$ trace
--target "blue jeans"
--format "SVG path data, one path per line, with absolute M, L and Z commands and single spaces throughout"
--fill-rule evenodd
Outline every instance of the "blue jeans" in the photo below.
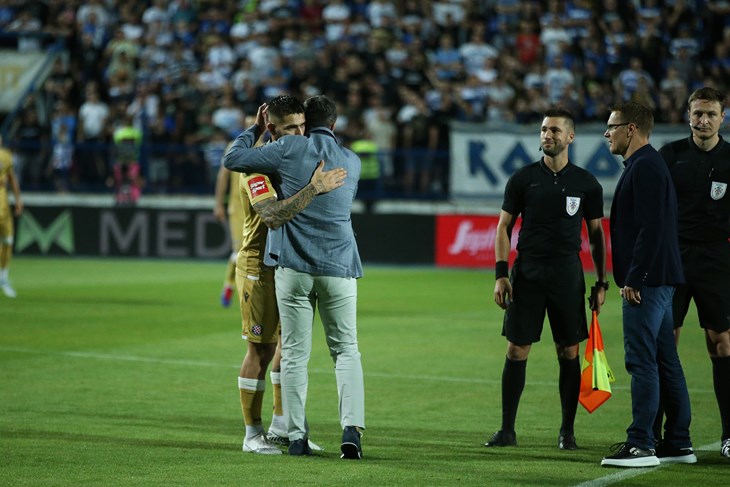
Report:
M 677 352 L 673 332 L 672 303 L 674 287 L 670 286 L 646 287 L 641 288 L 641 305 L 632 305 L 623 299 L 623 324 L 626 370 L 631 376 L 632 415 L 633 421 L 627 430 L 627 442 L 644 449 L 654 448 L 653 424 L 655 419 L 661 394 L 666 415 L 664 442 L 676 448 L 691 448 L 689 429 L 691 417 L 690 401 L 683 371 Z

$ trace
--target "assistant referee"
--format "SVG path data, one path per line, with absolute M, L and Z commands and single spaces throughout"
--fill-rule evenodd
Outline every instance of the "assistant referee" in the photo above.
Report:
M 592 258 L 598 276 L 590 304 L 599 312 L 608 286 L 605 270 L 605 240 L 601 220 L 603 216 L 603 189 L 593 175 L 568 161 L 568 148 L 575 138 L 575 122 L 570 112 L 561 108 L 552 108 L 545 112 L 540 134 L 542 159 L 515 172 L 507 183 L 495 241 L 496 277 L 494 301 L 506 311 L 502 334 L 509 340 L 502 378 L 502 426 L 484 445 L 488 447 L 516 445 L 515 421 L 520 398 L 525 384 L 527 358 L 533 343 L 540 340 L 546 311 L 548 316 L 557 353 L 560 370 L 559 385 L 562 413 L 562 419 L 557 446 L 563 450 L 577 450 L 574 428 L 580 385 L 579 343 L 587 338 L 584 276 L 580 257 L 582 224 L 586 220 Z M 518 255 L 508 280 L 508 263 L 511 230 L 519 214 L 523 218 L 517 246 Z
M 730 459 L 730 195 L 728 191 L 730 180 L 730 145 L 718 132 L 725 118 L 725 94 L 713 88 L 703 87 L 693 92 L 688 99 L 688 113 L 692 135 L 661 147 L 660 153 L 668 165 L 677 192 L 679 223 L 679 243 L 686 284 L 677 287 L 673 301 L 673 311 L 675 326 L 675 337 L 678 342 L 680 329 L 687 314 L 691 300 L 695 302 L 700 326 L 704 329 L 707 349 L 712 363 L 714 387 L 722 424 L 720 454 Z

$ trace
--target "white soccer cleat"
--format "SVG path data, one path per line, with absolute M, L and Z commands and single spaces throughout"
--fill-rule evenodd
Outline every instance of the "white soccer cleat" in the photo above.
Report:
M 270 455 L 281 455 L 283 452 L 272 443 L 267 440 L 266 435 L 262 430 L 262 432 L 253 437 L 244 439 L 242 447 L 243 452 Z
M 0 286 L 2 290 L 6 297 L 11 298 L 15 298 L 17 295 L 16 291 L 13 288 L 10 284 L 9 281 L 1 281 Z
M 288 436 L 286 431 L 275 428 L 272 424 L 269 428 L 268 432 L 266 436 L 269 442 L 284 446 L 288 446 L 289 442 Z
M 723 457 L 730 458 L 730 438 L 726 438 L 728 439 L 723 440 L 721 444 L 721 450 L 720 452 Z

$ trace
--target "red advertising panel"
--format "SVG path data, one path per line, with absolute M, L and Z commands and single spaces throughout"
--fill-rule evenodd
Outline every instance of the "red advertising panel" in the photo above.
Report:
M 494 268 L 494 244 L 498 220 L 498 216 L 468 215 L 438 215 L 436 219 L 435 262 L 437 266 L 446 267 Z M 585 227 L 582 233 L 582 243 L 581 258 L 585 271 L 593 271 L 593 265 L 590 254 L 590 248 Z M 513 229 L 509 261 L 513 262 L 516 255 L 516 246 L 521 222 L 519 218 Z M 607 218 L 602 221 L 607 242 L 607 269 L 611 271 L 611 250 L 608 227 L 609 223 Z

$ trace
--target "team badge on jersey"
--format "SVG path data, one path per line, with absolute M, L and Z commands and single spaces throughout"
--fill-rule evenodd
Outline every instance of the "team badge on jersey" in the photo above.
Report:
M 574 216 L 577 212 L 580 206 L 580 197 L 566 197 L 566 211 L 569 216 Z
M 269 192 L 270 190 L 266 183 L 266 180 L 264 176 L 256 176 L 251 178 L 247 182 L 251 195 L 251 199 L 255 199 L 260 196 Z
M 727 183 L 716 182 L 713 180 L 711 188 L 710 195 L 713 200 L 719 200 L 724 197 L 727 187 Z
M 251 333 L 255 336 L 261 336 L 263 332 L 263 328 L 261 325 L 257 324 L 256 324 L 251 327 Z

